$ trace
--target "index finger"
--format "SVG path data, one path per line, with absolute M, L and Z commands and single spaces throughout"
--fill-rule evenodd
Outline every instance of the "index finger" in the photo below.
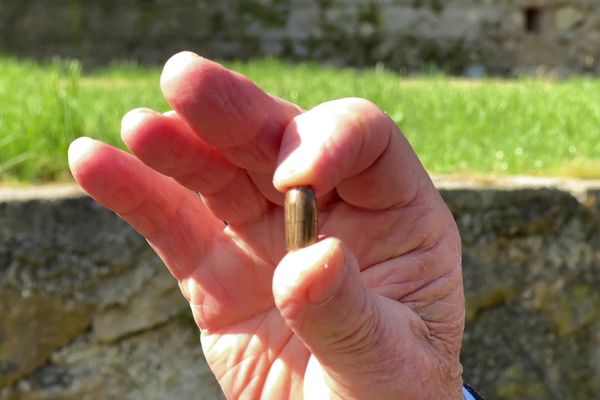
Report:
M 324 103 L 295 118 L 284 133 L 280 153 L 280 163 L 274 175 L 274 184 L 278 190 L 282 191 L 295 186 L 312 186 L 318 196 L 335 189 L 341 198 L 352 205 L 369 209 L 379 210 L 404 206 L 414 200 L 422 189 L 434 189 L 430 179 L 407 140 L 392 120 L 377 106 L 365 99 L 349 98 Z

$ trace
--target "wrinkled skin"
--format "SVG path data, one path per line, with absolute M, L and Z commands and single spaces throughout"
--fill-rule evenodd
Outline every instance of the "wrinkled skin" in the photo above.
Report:
M 459 358 L 464 320 L 460 241 L 455 222 L 405 138 L 386 114 L 373 104 L 363 99 L 344 99 L 327 102 L 305 112 L 293 104 L 266 94 L 244 77 L 187 51 L 173 56 L 164 67 L 160 87 L 174 110 L 165 114 L 138 108 L 123 117 L 122 136 L 132 155 L 85 137 L 74 141 L 69 151 L 70 168 L 81 187 L 104 206 L 114 211 L 141 233 L 165 262 L 189 302 L 201 334 L 201 344 L 211 368 L 229 399 L 460 399 L 462 382 Z M 282 206 L 286 188 L 304 185 L 313 187 L 318 197 L 320 242 L 286 255 Z

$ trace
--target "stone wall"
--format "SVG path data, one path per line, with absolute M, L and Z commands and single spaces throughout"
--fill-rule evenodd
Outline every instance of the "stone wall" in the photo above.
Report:
M 9 189 L 0 190 L 0 400 L 107 399 L 216 399 L 222 396 L 203 358 L 197 332 L 176 284 L 142 238 L 111 214 L 70 186 L 53 188 Z M 464 243 L 464 271 L 468 318 L 463 355 L 465 377 L 491 399 L 594 399 L 600 397 L 600 184 L 576 182 L 511 182 L 470 183 L 442 180 L 437 182 L 459 225 Z
M 395 69 L 419 71 L 432 65 L 454 73 L 480 74 L 485 73 L 513 73 L 543 71 L 599 73 L 600 69 L 600 3 L 595 0 L 221 0 L 102 0 L 0 0 L 0 52 L 38 58 L 46 58 L 56 55 L 79 58 L 92 65 L 105 64 L 115 59 L 133 59 L 142 62 L 161 63 L 177 50 L 192 49 L 208 57 L 227 58 L 243 58 L 271 55 L 295 59 L 319 60 L 338 65 L 371 66 L 379 62 Z

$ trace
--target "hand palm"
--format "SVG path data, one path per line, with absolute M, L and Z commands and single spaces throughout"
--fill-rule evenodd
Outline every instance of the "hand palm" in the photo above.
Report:
M 231 249 L 226 250 L 225 263 L 236 262 L 240 270 L 251 271 L 257 269 L 256 260 L 263 264 L 258 269 L 265 272 L 260 276 L 224 281 L 221 289 L 228 293 L 251 293 L 253 298 L 257 298 L 256 287 L 263 288 L 261 304 L 242 297 L 219 309 L 219 315 L 238 315 L 237 320 L 220 325 L 218 314 L 212 322 L 220 327 L 213 331 L 203 331 L 202 344 L 208 361 L 221 384 L 235 398 L 269 398 L 274 399 L 295 398 L 289 394 L 337 392 L 341 389 L 326 387 L 323 377 L 327 374 L 316 359 L 285 322 L 275 305 L 271 291 L 272 272 L 276 266 L 271 260 L 279 260 L 284 253 L 284 242 L 280 240 L 271 248 L 260 240 L 253 238 L 281 238 L 282 209 L 275 209 L 271 217 L 248 229 L 242 229 L 238 232 L 228 229 L 231 235 L 242 238 L 250 247 L 251 255 L 241 254 L 240 259 L 230 260 Z M 413 262 L 410 251 L 405 254 L 400 244 L 410 237 L 425 237 L 415 232 L 397 232 L 397 219 L 406 216 L 407 212 L 396 211 L 382 218 L 364 214 L 364 210 L 353 210 L 351 206 L 339 201 L 326 213 L 321 213 L 321 218 L 326 221 L 320 230 L 328 236 L 338 237 L 345 243 L 360 246 L 365 232 L 369 232 L 369 240 L 380 244 L 392 235 L 397 235 L 399 254 L 392 256 L 383 245 L 365 252 L 358 257 L 368 265 L 362 272 L 370 290 L 392 299 L 401 299 L 414 290 L 420 284 L 410 277 L 417 271 L 398 268 Z M 377 273 L 369 275 L 369 269 L 381 268 L 381 262 L 386 262 L 385 268 L 393 271 L 395 275 L 382 277 Z M 360 233 L 355 229 L 345 230 L 347 226 L 361 227 Z M 261 252 L 265 247 L 273 250 L 267 253 Z M 217 261 L 212 266 L 217 269 L 221 267 Z M 456 315 L 448 315 L 449 324 Z M 416 312 L 411 318 L 420 319 Z M 413 312 L 405 309 L 397 313 Z M 413 305 L 417 296 L 411 296 Z M 398 302 L 399 309 L 406 307 Z M 419 263 L 414 263 L 415 267 L 420 268 Z M 203 293 L 204 300 L 209 294 Z M 419 303 L 420 308 L 428 309 Z M 252 245 L 256 242 L 256 251 Z
M 80 184 L 101 203 L 116 211 L 144 235 L 176 277 L 202 331 L 202 345 L 207 359 L 226 394 L 232 398 L 362 398 L 368 395 L 377 398 L 435 398 L 456 396 L 460 381 L 459 353 L 464 315 L 460 263 L 460 242 L 453 220 L 401 134 L 380 111 L 365 102 L 333 103 L 295 118 L 299 109 L 266 96 L 236 76 L 220 75 L 221 81 L 232 82 L 259 106 L 249 112 L 247 104 L 232 105 L 230 100 L 198 98 L 195 82 L 208 94 L 217 92 L 198 70 L 191 72 L 178 70 L 177 84 L 168 83 L 167 97 L 179 114 L 163 115 L 146 112 L 124 119 L 124 141 L 144 163 L 179 182 L 161 176 L 132 157 L 104 145 L 85 143 L 84 155 L 70 156 L 73 172 Z M 280 159 L 274 182 L 278 189 L 301 184 L 314 186 L 319 198 L 319 233 L 343 242 L 322 241 L 325 252 L 312 257 L 308 249 L 284 257 L 282 197 L 271 184 L 276 157 Z M 250 131 L 267 131 L 255 142 L 239 139 L 241 126 Z M 280 107 L 279 114 L 269 118 L 250 112 Z M 354 107 L 361 114 L 373 116 L 356 121 L 346 115 Z M 270 145 L 269 132 L 279 132 L 276 149 Z M 236 111 L 228 119 L 217 114 L 229 108 Z M 321 137 L 309 132 L 320 129 L 328 133 Z M 197 139 L 197 134 L 219 150 Z M 202 202 L 193 192 L 202 192 Z

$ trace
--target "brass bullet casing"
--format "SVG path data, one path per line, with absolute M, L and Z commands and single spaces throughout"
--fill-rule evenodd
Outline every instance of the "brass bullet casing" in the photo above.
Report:
M 297 187 L 291 189 L 286 192 L 284 212 L 285 216 L 285 226 L 286 246 L 288 251 L 296 250 L 310 245 L 317 242 L 317 207 L 315 194 L 310 187 Z

